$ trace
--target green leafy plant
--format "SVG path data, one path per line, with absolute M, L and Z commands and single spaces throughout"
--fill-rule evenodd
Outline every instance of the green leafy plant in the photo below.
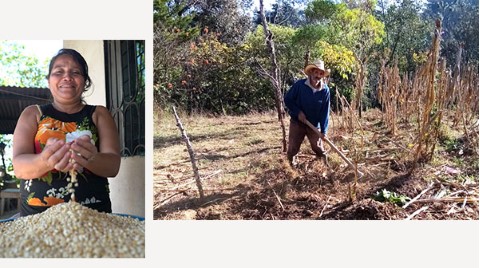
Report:
M 391 192 L 385 189 L 380 190 L 382 191 L 378 191 L 374 194 L 373 199 L 380 202 L 387 202 L 395 204 L 399 206 L 403 206 L 405 204 L 410 200 L 412 199 L 407 196 L 398 194 L 395 192 Z

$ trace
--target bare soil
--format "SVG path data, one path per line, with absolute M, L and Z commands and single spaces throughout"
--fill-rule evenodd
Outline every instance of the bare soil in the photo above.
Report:
M 478 192 L 478 145 L 467 139 L 456 129 L 448 127 L 445 134 L 449 142 L 439 141 L 433 159 L 426 163 L 417 163 L 414 170 L 412 160 L 415 126 L 411 123 L 400 124 L 398 132 L 394 135 L 390 134 L 382 122 L 381 114 L 376 110 L 370 110 L 363 117 L 364 126 L 360 133 L 350 134 L 342 128 L 341 118 L 334 116 L 329 132 L 330 139 L 354 161 L 365 175 L 355 179 L 355 174 L 333 151 L 329 151 L 328 166 L 314 156 L 306 140 L 302 145 L 297 167 L 291 167 L 282 151 L 280 126 L 274 113 L 258 114 L 236 117 L 180 116 L 195 151 L 205 195 L 203 199 L 199 199 L 188 152 L 172 115 L 160 113 L 155 118 L 156 123 L 154 142 L 154 220 L 196 219 L 221 220 L 377 220 L 462 220 L 479 219 Z M 390 202 L 379 198 L 381 191 L 409 198 L 403 203 Z M 417 202 L 407 203 L 418 196 Z M 288 130 L 289 119 L 285 121 Z M 478 142 L 478 132 L 474 142 Z

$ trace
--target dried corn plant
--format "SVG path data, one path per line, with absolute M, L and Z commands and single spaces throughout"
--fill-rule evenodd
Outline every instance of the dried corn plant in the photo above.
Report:
M 396 63 L 391 67 L 386 67 L 384 62 L 381 67 L 378 88 L 377 96 L 379 101 L 382 106 L 382 113 L 383 120 L 389 129 L 389 131 L 392 135 L 396 135 L 397 127 L 397 108 L 402 101 L 400 93 L 401 79 L 400 80 L 399 70 Z
M 422 66 L 411 76 L 405 73 L 400 75 L 396 61 L 392 66 L 388 67 L 383 64 L 380 71 L 377 97 L 382 106 L 383 120 L 392 135 L 396 134 L 399 115 L 403 116 L 403 122 L 409 122 L 412 118 L 416 118 L 418 129 L 413 149 L 414 163 L 428 161 L 432 159 L 439 136 L 443 120 L 448 110 L 453 112 L 453 125 L 463 124 L 465 135 L 473 144 L 478 144 L 478 114 L 479 110 L 478 95 L 478 68 L 467 66 L 460 66 L 462 46 L 457 55 L 458 59 L 453 74 L 447 69 L 445 60 L 439 59 L 441 23 L 437 20 L 435 33 L 427 62 Z
M 478 153 L 478 126 L 479 104 L 479 81 L 478 68 L 475 66 L 462 66 L 462 72 L 457 75 L 459 76 L 454 76 L 451 87 L 451 92 L 452 98 L 447 105 L 451 108 L 455 110 L 452 122 L 454 127 L 462 126 L 465 138 L 471 146 L 470 147 Z
M 398 106 L 400 111 L 397 113 L 403 115 L 403 122 L 409 122 L 412 116 L 415 112 L 414 105 L 411 104 L 416 103 L 417 99 L 415 99 L 416 95 L 413 89 L 413 83 L 412 78 L 407 74 L 409 73 L 404 73 L 402 76 L 401 86 L 400 87 L 399 102 Z
M 479 82 L 478 69 L 473 66 L 462 66 L 463 71 L 453 78 L 451 90 L 452 99 L 449 103 L 449 106 L 456 108 L 453 120 L 453 126 L 457 126 L 462 123 L 466 137 L 470 136 L 470 131 L 468 130 L 473 125 L 477 124 L 479 109 Z
M 439 121 L 437 117 L 441 114 L 438 113 L 440 107 L 438 107 L 439 104 L 435 97 L 440 94 L 435 92 L 437 71 L 441 37 L 441 25 L 440 20 L 437 20 L 432 44 L 426 64 L 421 67 L 419 72 L 420 76 L 418 80 L 417 80 L 421 86 L 420 89 L 424 91 L 420 95 L 418 106 L 418 134 L 415 146 L 414 161 L 413 169 L 417 163 L 431 160 L 433 151 L 432 150 L 436 143 L 436 137 L 439 130 L 434 122 L 435 121 Z
M 355 111 L 357 111 L 349 103 L 347 99 L 336 90 L 337 103 L 340 103 L 342 108 L 341 109 L 342 116 L 340 118 L 340 127 L 343 131 L 342 132 L 347 134 L 351 136 L 346 146 L 351 153 L 349 156 L 356 167 L 355 170 L 358 170 L 357 164 L 358 164 L 363 156 L 361 153 L 364 149 L 365 145 L 364 140 L 365 134 L 363 130 L 363 127 Z M 356 198 L 356 188 L 358 181 L 357 172 L 354 172 L 355 175 L 353 183 L 349 181 L 348 190 L 348 198 L 352 203 Z M 357 136 L 360 139 L 356 139 Z
M 431 160 L 433 156 L 440 132 L 443 119 L 446 115 L 447 110 L 454 110 L 454 115 L 453 124 L 463 123 L 465 137 L 472 140 L 473 144 L 478 144 L 478 132 L 475 126 L 473 132 L 471 127 L 476 125 L 478 120 L 478 72 L 476 68 L 468 67 L 464 67 L 464 71 L 460 68 L 461 52 L 461 47 L 458 54 L 457 64 L 452 78 L 450 71 L 446 67 L 446 62 L 442 59 L 438 59 L 441 37 L 440 38 L 441 26 L 437 20 L 435 34 L 427 63 L 421 67 L 414 79 L 414 90 L 419 93 L 417 98 L 418 118 L 418 134 L 415 145 L 414 169 L 416 163 Z

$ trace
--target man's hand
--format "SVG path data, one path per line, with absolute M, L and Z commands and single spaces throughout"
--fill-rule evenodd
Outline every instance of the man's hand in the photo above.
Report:
M 307 120 L 305 115 L 301 110 L 298 115 L 298 120 L 303 123 L 306 123 Z
M 326 138 L 326 135 L 320 132 L 319 133 L 319 138 L 323 140 L 327 139 Z

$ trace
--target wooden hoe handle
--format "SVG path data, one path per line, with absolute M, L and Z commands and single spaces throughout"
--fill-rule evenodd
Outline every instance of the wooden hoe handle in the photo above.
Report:
M 346 157 L 329 139 L 325 136 L 323 140 L 343 159 L 357 174 L 357 178 L 359 178 L 363 176 L 364 174 L 358 170 L 357 170 L 355 166 L 351 161 L 351 160 Z M 321 132 L 315 127 L 307 120 L 306 120 L 305 124 L 307 125 L 313 130 L 320 136 Z

